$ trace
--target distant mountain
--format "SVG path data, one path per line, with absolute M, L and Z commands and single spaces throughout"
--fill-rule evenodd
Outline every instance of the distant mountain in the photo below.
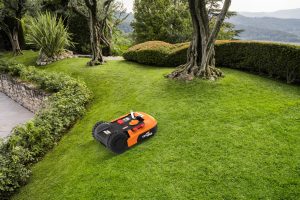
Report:
M 277 30 L 273 30 L 255 27 L 248 26 L 242 25 L 236 25 L 236 29 L 245 30 L 240 34 L 238 39 L 247 40 L 252 40 L 271 41 L 277 42 L 292 43 L 300 43 L 300 37 L 297 35 Z
M 282 19 L 266 17 L 246 17 L 241 15 L 237 15 L 229 19 L 228 21 L 234 24 L 237 27 L 235 28 L 245 30 L 240 35 L 239 39 L 248 40 L 265 40 L 272 41 L 285 42 L 300 43 L 300 19 Z
M 298 9 L 281 10 L 273 12 L 242 12 L 238 13 L 240 14 L 247 17 L 270 17 L 274 18 L 289 19 L 300 19 L 300 8 L 296 8 Z
M 131 24 L 134 19 L 134 17 L 133 13 L 128 13 L 128 17 L 126 19 L 123 23 L 119 25 L 119 29 L 123 31 L 125 33 L 131 33 L 133 32 L 133 28 L 132 28 Z

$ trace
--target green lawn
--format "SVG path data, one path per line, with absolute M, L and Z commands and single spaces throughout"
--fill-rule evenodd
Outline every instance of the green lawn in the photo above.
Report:
M 166 79 L 162 77 L 174 69 L 145 66 L 124 61 L 112 61 L 102 66 L 90 68 L 85 66 L 88 59 L 78 59 L 60 61 L 43 68 L 48 71 L 63 72 L 83 80 L 94 93 L 94 100 L 88 112 L 44 159 L 33 167 L 33 174 L 28 184 L 22 188 L 12 199 L 49 200 L 72 199 L 298 199 L 300 194 L 300 86 L 293 86 L 234 70 L 222 69 L 227 77 L 216 82 L 198 80 L 188 83 Z M 121 155 L 115 155 L 107 150 L 92 138 L 91 129 L 98 120 L 111 120 L 131 110 L 151 113 L 158 121 L 159 130 L 156 136 L 144 143 L 135 147 Z M 24 56 L 19 57 L 18 60 L 30 64 L 37 55 L 32 52 L 26 52 Z

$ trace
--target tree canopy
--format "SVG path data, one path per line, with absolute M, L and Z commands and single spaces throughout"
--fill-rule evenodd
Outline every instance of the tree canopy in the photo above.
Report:
M 174 43 L 182 42 L 187 41 L 191 38 L 192 29 L 191 28 L 191 21 L 189 15 L 188 6 L 185 0 L 176 0 L 178 1 L 170 0 L 135 0 L 134 5 L 134 14 L 135 20 L 132 25 L 134 29 L 134 37 L 137 43 L 152 40 L 159 40 Z
M 188 6 L 188 1 L 182 0 L 135 0 L 134 5 L 134 14 L 135 20 L 132 24 L 134 31 L 134 36 L 136 43 L 144 42 L 151 40 L 159 40 L 172 43 L 176 43 L 190 41 L 192 38 L 192 31 L 193 31 L 191 19 Z M 210 23 L 211 28 L 215 22 L 217 17 L 221 10 L 222 0 L 206 0 L 206 5 L 208 12 L 209 17 L 211 24 Z M 219 34 L 218 39 L 224 39 L 228 40 L 233 39 L 238 35 L 240 31 L 236 30 L 234 25 L 228 22 L 224 22 L 222 26 Z M 230 18 L 232 16 L 236 14 L 235 12 L 229 12 L 226 14 L 226 18 Z

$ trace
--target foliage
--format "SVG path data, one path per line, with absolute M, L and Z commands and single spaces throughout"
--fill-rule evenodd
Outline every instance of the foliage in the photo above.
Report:
M 21 50 L 24 46 L 24 36 L 22 28 L 20 21 L 27 10 L 27 9 L 31 7 L 31 4 L 32 0 L 1 0 L 0 3 L 0 31 L 4 31 L 2 32 L 5 33 L 7 37 L 4 37 L 4 40 L 8 40 L 11 46 L 11 50 L 13 51 L 14 55 L 18 55 L 21 54 Z
M 236 42 L 225 43 L 217 46 L 217 51 L 216 55 L 217 65 L 237 69 L 245 70 L 256 73 L 261 74 L 265 74 L 271 77 L 283 79 L 290 83 L 297 81 L 300 81 L 300 47 L 298 46 L 282 44 L 274 43 L 246 42 L 242 42 L 234 41 Z
M 245 70 L 261 74 L 265 74 L 275 78 L 285 79 L 289 83 L 295 82 L 300 80 L 300 47 L 291 45 L 272 43 L 267 43 L 240 41 L 218 41 L 216 45 L 216 58 L 217 66 Z M 190 47 L 188 43 L 172 45 L 168 43 L 157 41 L 152 41 L 137 45 L 132 47 L 124 54 L 124 58 L 130 61 L 134 61 L 139 63 L 163 66 L 178 66 L 187 62 L 186 61 L 187 49 Z
M 58 16 L 63 18 L 64 20 L 67 17 L 68 13 L 68 4 L 70 0 L 35 0 L 36 2 L 36 4 L 40 4 L 43 11 L 43 12 L 46 11 L 53 13 L 56 13 Z
M 53 15 L 48 12 L 44 14 L 40 13 L 36 18 L 30 18 L 28 21 L 28 25 L 26 39 L 28 44 L 32 44 L 44 54 L 48 56 L 48 57 L 52 57 L 58 55 L 64 51 L 68 47 L 72 46 L 71 37 L 67 30 L 64 26 L 63 22 L 61 18 L 57 19 L 57 15 Z
M 77 14 L 73 12 L 71 12 L 68 18 L 68 27 L 71 34 L 72 32 L 72 38 L 74 42 L 75 42 L 73 47 L 72 48 L 74 51 L 85 54 L 90 54 L 91 52 L 90 42 L 89 27 L 88 20 Z
M 144 64 L 152 65 L 165 66 L 167 67 L 172 66 L 178 66 L 186 62 L 186 55 L 187 55 L 186 51 L 189 46 L 189 43 L 177 44 L 174 45 L 172 44 L 160 41 L 149 41 L 151 42 L 147 42 L 136 45 L 132 47 L 125 53 L 123 55 L 126 60 L 133 61 Z M 177 55 L 180 53 L 182 48 L 184 53 L 180 56 Z
M 239 36 L 240 34 L 244 32 L 244 30 L 236 30 L 236 26 L 233 24 L 225 21 L 222 25 L 219 33 L 217 39 L 220 40 L 233 40 Z M 210 22 L 210 27 L 212 27 L 214 25 L 215 21 L 213 18 Z
M 123 33 L 122 31 L 116 31 L 113 33 L 112 42 L 112 55 L 116 56 L 120 56 L 124 54 L 132 45 L 133 43 L 131 35 Z
M 127 17 L 118 27 L 120 30 L 127 34 L 131 34 L 133 31 L 133 26 L 132 28 L 131 24 L 134 20 L 134 16 L 133 13 L 127 13 L 128 16 Z
M 30 1 L 26 0 L 1 0 L 0 3 L 0 17 L 1 21 L 0 25 L 0 29 L 4 27 L 2 26 L 8 26 L 9 29 L 16 28 L 16 27 L 18 24 L 18 22 L 25 13 L 27 8 L 31 6 Z
M 48 92 L 53 95 L 48 97 L 43 108 L 35 116 L 33 120 L 22 126 L 19 126 L 14 129 L 11 136 L 0 145 L 0 198 L 6 198 L 9 196 L 18 188 L 28 180 L 30 172 L 30 164 L 36 162 L 50 150 L 60 139 L 67 130 L 85 113 L 85 109 L 91 98 L 91 93 L 84 84 L 66 75 L 55 73 L 48 73 L 36 70 L 34 67 L 25 67 L 24 65 L 1 62 L 0 65 L 0 73 L 6 73 L 16 78 L 20 78 L 24 81 L 33 83 L 39 88 Z
M 188 5 L 188 1 L 180 0 L 176 1 L 172 0 L 136 0 L 134 6 L 135 4 L 135 10 L 134 14 L 135 20 L 132 24 L 134 30 L 133 34 L 136 42 L 137 43 L 154 40 L 158 40 L 167 42 L 172 43 L 176 43 L 185 42 L 191 40 L 192 34 L 192 28 L 189 10 Z M 235 30 L 235 26 L 229 22 L 225 22 L 221 28 L 220 33 L 218 39 L 223 39 L 229 40 L 233 39 L 238 36 L 241 31 L 239 30 Z M 220 2 L 223 0 L 208 0 L 207 3 L 208 11 L 210 18 L 210 26 L 212 27 L 215 21 L 216 17 L 220 11 Z M 234 12 L 229 12 L 225 17 L 229 18 L 237 14 Z
M 103 55 L 110 56 L 112 53 L 120 55 L 123 52 L 119 50 L 123 48 L 124 44 L 119 44 L 120 40 L 115 37 L 122 37 L 121 40 L 125 39 L 125 37 L 119 29 L 119 26 L 128 16 L 122 2 L 118 1 L 113 1 L 109 3 L 105 1 L 97 1 L 97 12 L 95 17 L 98 21 L 97 25 L 99 29 L 98 31 L 99 33 L 100 43 L 102 50 Z M 82 0 L 75 0 L 77 1 L 72 1 L 68 4 L 72 10 L 69 19 L 69 24 L 71 32 L 74 33 L 75 41 L 77 42 L 76 47 L 76 51 L 84 53 L 90 53 L 89 47 L 91 46 L 90 41 L 90 37 L 86 32 L 90 32 L 89 28 L 89 16 L 87 8 Z M 109 8 L 105 6 L 110 5 Z
M 52 0 L 30 0 L 35 2 L 35 7 L 36 7 L 43 12 L 48 12 L 53 13 L 62 18 L 64 24 L 68 27 L 68 31 L 72 37 L 72 41 L 74 41 L 74 45 L 69 48 L 74 51 L 78 53 L 87 54 L 91 53 L 90 41 L 88 17 L 81 14 L 88 15 L 88 13 L 83 1 L 78 0 L 74 1 Z M 128 42 L 132 39 L 124 35 L 120 35 L 119 26 L 127 16 L 121 3 L 116 1 L 110 8 L 109 15 L 107 19 L 107 24 L 112 28 L 112 32 L 106 30 L 105 33 L 106 37 L 111 41 L 112 49 L 113 54 L 121 55 L 124 50 L 124 45 L 127 50 Z M 99 1 L 98 11 L 98 18 L 101 19 L 101 14 L 103 14 L 103 10 L 99 6 L 103 6 L 103 1 Z M 34 16 L 38 14 L 33 10 L 27 13 Z M 71 7 L 76 7 L 76 12 L 75 10 Z M 23 20 L 26 24 L 28 20 Z M 120 39 L 114 37 L 118 37 L 123 37 Z M 128 39 L 124 38 L 127 37 Z
M 222 25 L 217 38 L 219 40 L 232 40 L 239 36 L 239 34 L 243 32 L 243 30 L 236 30 L 236 29 L 235 25 L 227 21 L 224 21 Z M 223 0 L 206 0 L 208 9 L 208 13 L 210 20 L 210 28 L 212 29 L 217 19 L 217 18 L 221 11 L 221 7 Z M 226 14 L 226 19 L 230 19 L 232 17 L 237 15 L 237 13 L 236 12 L 228 11 Z
M 6 149 L 3 144 L 3 141 L 0 141 L 0 195 L 1 199 L 5 199 L 6 198 L 18 188 L 22 185 L 25 184 L 29 177 L 31 173 L 31 171 L 24 164 L 30 160 L 30 156 L 29 152 L 20 146 L 17 146 L 10 149 Z
M 89 54 L 90 52 L 90 39 L 88 34 L 89 30 L 88 24 L 86 19 L 75 13 L 73 13 L 69 16 L 68 20 L 68 24 L 69 30 L 72 34 L 72 38 L 75 43 L 74 46 L 73 50 L 80 53 Z M 122 55 L 132 44 L 133 43 L 130 35 L 124 33 L 118 29 L 117 24 L 113 26 L 114 28 L 112 34 L 113 34 L 111 40 L 112 55 Z
M 191 23 L 188 6 L 187 2 L 182 0 L 175 1 L 171 0 L 135 0 L 134 7 L 134 14 L 135 20 L 132 24 L 134 30 L 133 34 L 136 42 L 138 43 L 151 40 L 158 40 L 175 43 L 187 41 L 191 39 L 192 34 L 192 30 Z
M 186 83 L 165 79 L 163 75 L 170 73 L 173 68 L 161 68 L 123 61 L 111 61 L 106 63 L 104 67 L 86 68 L 85 64 L 88 59 L 77 58 L 64 60 L 47 66 L 41 70 L 54 73 L 63 72 L 86 82 L 89 89 L 93 91 L 94 99 L 87 113 L 61 141 L 57 147 L 32 169 L 33 174 L 29 184 L 22 188 L 12 199 L 17 200 L 31 200 L 96 199 L 152 199 L 233 199 L 298 199 L 300 192 L 299 156 L 300 126 L 300 95 L 298 86 L 289 85 L 240 71 L 224 68 L 225 78 L 214 82 L 198 80 Z M 109 121 L 131 110 L 143 111 L 152 115 L 159 121 L 157 135 L 148 141 L 136 146 L 124 154 L 116 156 L 92 138 L 91 131 L 95 123 L 100 120 Z M 25 51 L 23 56 L 16 57 L 17 60 L 36 61 L 31 52 Z

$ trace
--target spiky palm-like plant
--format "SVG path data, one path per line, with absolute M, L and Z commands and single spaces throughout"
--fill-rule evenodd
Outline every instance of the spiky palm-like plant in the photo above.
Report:
M 28 33 L 26 35 L 26 40 L 28 44 L 33 44 L 36 48 L 40 49 L 40 54 L 44 54 L 48 57 L 53 57 L 58 55 L 64 51 L 68 47 L 72 46 L 73 44 L 71 41 L 71 36 L 66 27 L 65 27 L 61 18 L 57 18 L 57 15 L 53 15 L 48 12 L 44 13 L 46 14 L 39 13 L 36 18 L 29 18 L 27 26 Z

